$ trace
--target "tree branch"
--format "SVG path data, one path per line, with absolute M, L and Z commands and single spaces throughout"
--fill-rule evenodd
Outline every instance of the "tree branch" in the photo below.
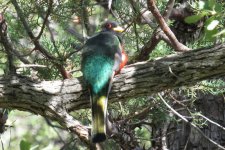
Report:
M 30 62 L 25 58 L 16 50 L 14 48 L 7 35 L 7 31 L 6 33 L 7 27 L 6 22 L 5 22 L 3 14 L 0 14 L 1 18 L 0 21 L 1 19 L 0 28 L 0 43 L 4 46 L 5 50 L 9 51 L 9 53 L 11 53 L 16 56 L 19 60 L 26 64 L 30 64 Z
M 23 13 L 21 9 L 18 4 L 17 0 L 12 0 L 12 3 L 14 6 L 19 18 L 23 25 L 25 30 L 32 41 L 35 47 L 35 49 L 39 50 L 42 54 L 52 62 L 57 68 L 61 74 L 64 79 L 69 78 L 70 78 L 70 76 L 65 69 L 62 63 L 57 60 L 57 58 L 52 55 L 41 45 L 39 41 L 38 42 L 39 37 L 35 37 L 25 18 Z M 47 15 L 44 23 L 45 23 L 49 20 L 47 20 L 48 15 Z M 49 12 L 47 13 L 50 13 L 51 9 L 51 5 L 48 10 Z M 53 3 L 53 1 L 51 0 L 50 3 Z M 39 35 L 43 34 L 41 33 L 41 31 Z M 44 25 L 43 26 L 44 28 Z
M 167 22 L 170 16 L 174 6 L 175 0 L 169 0 L 167 4 L 164 12 L 163 15 L 164 20 Z
M 28 35 L 34 44 L 36 48 L 37 49 L 45 56 L 50 59 L 55 60 L 55 57 L 54 57 L 47 52 L 40 44 L 36 37 L 34 35 L 25 18 L 24 19 L 24 15 L 16 0 L 12 0 L 12 4 L 13 4 L 15 8 L 19 18 L 20 18 L 20 20 L 22 23 Z
M 170 29 L 161 15 L 155 4 L 154 0 L 149 0 L 148 3 L 148 7 L 150 11 L 151 11 L 155 18 L 158 23 L 163 31 L 168 37 L 170 40 L 172 44 L 173 45 L 174 45 L 176 51 L 186 51 L 190 50 L 190 49 L 178 41 L 176 37 Z
M 199 116 L 203 118 L 212 124 L 220 128 L 225 131 L 225 127 L 222 126 L 216 122 L 213 121 L 205 116 L 201 114 L 196 114 Z
M 188 121 L 185 117 L 180 114 L 169 105 L 163 98 L 159 93 L 158 95 L 163 103 L 168 107 L 166 108 L 169 108 L 172 112 L 173 113 L 176 115 L 186 123 L 188 124 L 196 130 L 206 139 L 213 144 L 219 148 L 223 150 L 225 150 L 225 147 L 224 147 L 221 145 L 217 143 L 208 137 L 202 132 L 204 131 L 202 131 L 193 123 Z
M 115 76 L 113 86 L 109 98 L 110 103 L 117 101 L 124 101 L 133 98 L 143 96 L 148 96 L 154 93 L 173 88 L 186 85 L 192 85 L 202 80 L 220 77 L 225 75 L 225 43 L 211 48 L 200 49 L 186 52 L 176 55 L 172 55 L 152 61 L 141 62 L 127 66 L 123 69 L 119 75 Z M 88 92 L 85 86 L 84 86 L 82 78 L 69 79 L 65 80 L 36 82 L 24 77 L 13 76 L 13 77 L 8 76 L 0 78 L 0 106 L 3 108 L 9 108 L 27 111 L 44 116 L 45 117 L 56 121 L 77 135 L 81 140 L 90 145 L 91 144 L 88 137 L 88 129 L 78 121 L 71 117 L 67 112 L 90 107 L 89 96 Z
M 168 37 L 166 35 L 161 29 L 160 27 L 157 27 L 153 33 L 153 34 L 150 39 L 141 49 L 138 55 L 136 55 L 134 59 L 131 62 L 148 60 L 149 56 L 150 52 L 151 53 L 161 40 L 165 41 L 165 42 L 176 50 L 176 48 L 172 43 Z M 172 11 L 174 4 L 174 0 L 169 0 L 167 4 L 166 8 L 163 14 L 163 17 L 165 21 L 168 21 L 168 19 Z M 143 14 L 141 14 L 143 18 L 144 18 Z M 151 24 L 150 27 L 152 27 Z M 129 0 L 131 1 L 133 0 Z M 133 2 L 132 4 L 134 4 Z
M 5 51 L 7 55 L 7 62 L 8 60 L 7 64 L 8 74 L 15 74 L 16 72 L 16 71 L 15 67 L 13 63 L 14 61 L 14 57 L 12 53 L 12 50 L 11 52 L 9 48 L 8 50 L 6 44 L 3 44 Z M 0 13 L 0 42 L 2 43 L 6 43 L 7 37 L 7 27 L 4 17 L 2 13 Z
M 52 10 L 53 4 L 53 0 L 49 0 L 49 2 L 48 7 L 49 5 L 46 16 L 44 19 L 43 24 L 41 28 L 41 30 L 36 38 L 36 40 L 40 39 L 41 35 L 42 35 L 46 25 L 48 21 L 48 17 L 49 17 Z
M 223 68 L 225 65 L 225 44 L 221 44 L 212 48 L 204 49 L 200 49 L 175 55 L 171 55 L 163 58 L 152 61 L 141 62 L 129 65 L 124 68 L 119 75 L 115 76 L 113 88 L 109 100 L 114 102 L 120 100 L 125 100 L 136 97 L 149 95 L 163 90 L 177 87 L 185 85 L 192 85 L 200 81 L 207 79 L 219 77 L 225 75 L 225 71 Z M 71 111 L 77 109 L 85 108 L 89 107 L 89 98 L 87 90 L 84 86 L 82 78 L 77 78 L 72 80 L 54 81 L 44 81 L 40 83 L 30 82 L 25 81 L 21 82 L 16 80 L 17 84 L 15 85 L 21 87 L 24 89 L 17 88 L 22 91 L 13 97 L 21 96 L 25 98 L 24 100 L 26 101 L 30 98 L 34 101 L 38 101 L 40 98 L 40 96 L 47 101 L 51 98 L 59 100 L 59 101 L 63 99 L 63 102 L 66 106 L 67 110 Z M 10 86 L 14 86 L 14 84 L 11 85 L 6 82 L 0 82 L 2 85 L 1 87 L 7 88 L 7 91 L 13 90 L 15 89 Z M 32 97 L 27 97 L 27 95 L 31 92 Z M 1 81 L 7 80 L 5 78 L 1 78 Z M 5 96 L 1 95 L 0 99 Z M 29 93 L 24 93 L 24 90 Z

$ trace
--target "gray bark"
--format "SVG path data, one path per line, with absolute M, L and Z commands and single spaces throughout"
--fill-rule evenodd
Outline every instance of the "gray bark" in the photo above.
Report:
M 167 131 L 167 133 L 172 133 L 167 135 L 167 139 L 168 145 L 170 150 L 185 150 L 183 149 L 190 150 L 216 150 L 221 149 L 216 145 L 211 143 L 206 139 L 197 131 L 184 122 L 177 123 L 171 122 Z M 225 111 L 224 98 L 222 95 L 218 96 L 207 94 L 200 93 L 199 95 L 198 93 L 198 98 L 195 102 L 195 104 L 197 111 L 202 113 L 203 115 L 208 117 L 211 120 L 223 126 L 225 125 Z M 207 121 L 206 124 L 201 129 L 207 137 L 211 139 L 217 143 L 223 146 L 225 146 L 225 130 L 222 129 L 216 125 Z M 184 110 L 181 114 L 186 116 L 190 114 L 185 111 Z
M 220 77 L 225 75 L 225 44 L 220 45 L 212 48 L 200 49 L 172 55 L 152 61 L 140 62 L 126 66 L 119 75 L 115 76 L 115 78 L 111 94 L 110 92 L 109 102 L 122 101 L 129 100 L 127 99 L 143 96 L 147 96 L 157 92 L 185 85 L 192 85 L 199 81 L 214 78 Z M 89 96 L 82 79 L 82 77 L 68 80 L 48 81 L 43 81 L 39 82 L 30 80 L 25 77 L 14 76 L 0 77 L 0 107 L 17 109 L 27 111 L 38 114 L 56 121 L 67 128 L 72 132 L 76 134 L 85 142 L 89 144 L 87 128 L 83 126 L 69 115 L 68 112 L 89 107 Z

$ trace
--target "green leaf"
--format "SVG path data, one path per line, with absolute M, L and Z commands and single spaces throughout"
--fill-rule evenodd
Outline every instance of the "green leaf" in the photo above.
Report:
M 23 139 L 22 141 L 21 139 L 20 146 L 20 150 L 30 150 L 31 147 L 31 143 Z
M 225 35 L 225 29 L 223 29 L 223 30 L 214 35 L 215 36 Z
M 207 29 L 207 28 L 212 21 L 215 20 L 216 20 L 214 16 L 210 17 L 205 20 L 204 27 L 206 31 Z
M 216 9 L 215 8 L 216 1 L 214 0 L 208 0 L 208 7 L 212 10 Z
M 206 28 L 208 30 L 214 30 L 219 23 L 219 21 L 217 20 L 212 20 L 208 25 Z
M 214 36 L 218 33 L 218 29 L 215 28 L 214 30 L 205 30 L 205 39 L 210 41 L 214 41 L 216 38 L 216 36 Z
M 223 5 L 219 4 L 221 3 L 216 3 L 215 6 L 215 11 L 221 13 L 223 10 Z
M 200 13 L 200 14 L 189 16 L 185 18 L 185 22 L 189 24 L 196 23 L 197 22 L 205 16 L 205 13 Z

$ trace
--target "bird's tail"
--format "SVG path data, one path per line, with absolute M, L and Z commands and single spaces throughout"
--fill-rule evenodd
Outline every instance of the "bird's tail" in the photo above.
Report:
M 92 107 L 92 142 L 95 143 L 103 142 L 106 138 L 106 119 L 107 103 L 108 97 L 107 99 L 107 94 L 98 94 L 96 95 L 92 95 L 91 101 Z

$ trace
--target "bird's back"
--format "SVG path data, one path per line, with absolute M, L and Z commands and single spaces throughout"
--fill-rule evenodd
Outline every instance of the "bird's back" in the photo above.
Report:
M 82 70 L 84 78 L 86 81 L 91 87 L 93 91 L 93 92 L 97 94 L 108 82 L 112 75 L 115 67 L 115 55 L 121 55 L 121 50 L 119 38 L 115 35 L 111 34 L 107 32 L 102 32 L 97 35 L 89 39 L 86 43 L 83 50 L 82 57 Z

